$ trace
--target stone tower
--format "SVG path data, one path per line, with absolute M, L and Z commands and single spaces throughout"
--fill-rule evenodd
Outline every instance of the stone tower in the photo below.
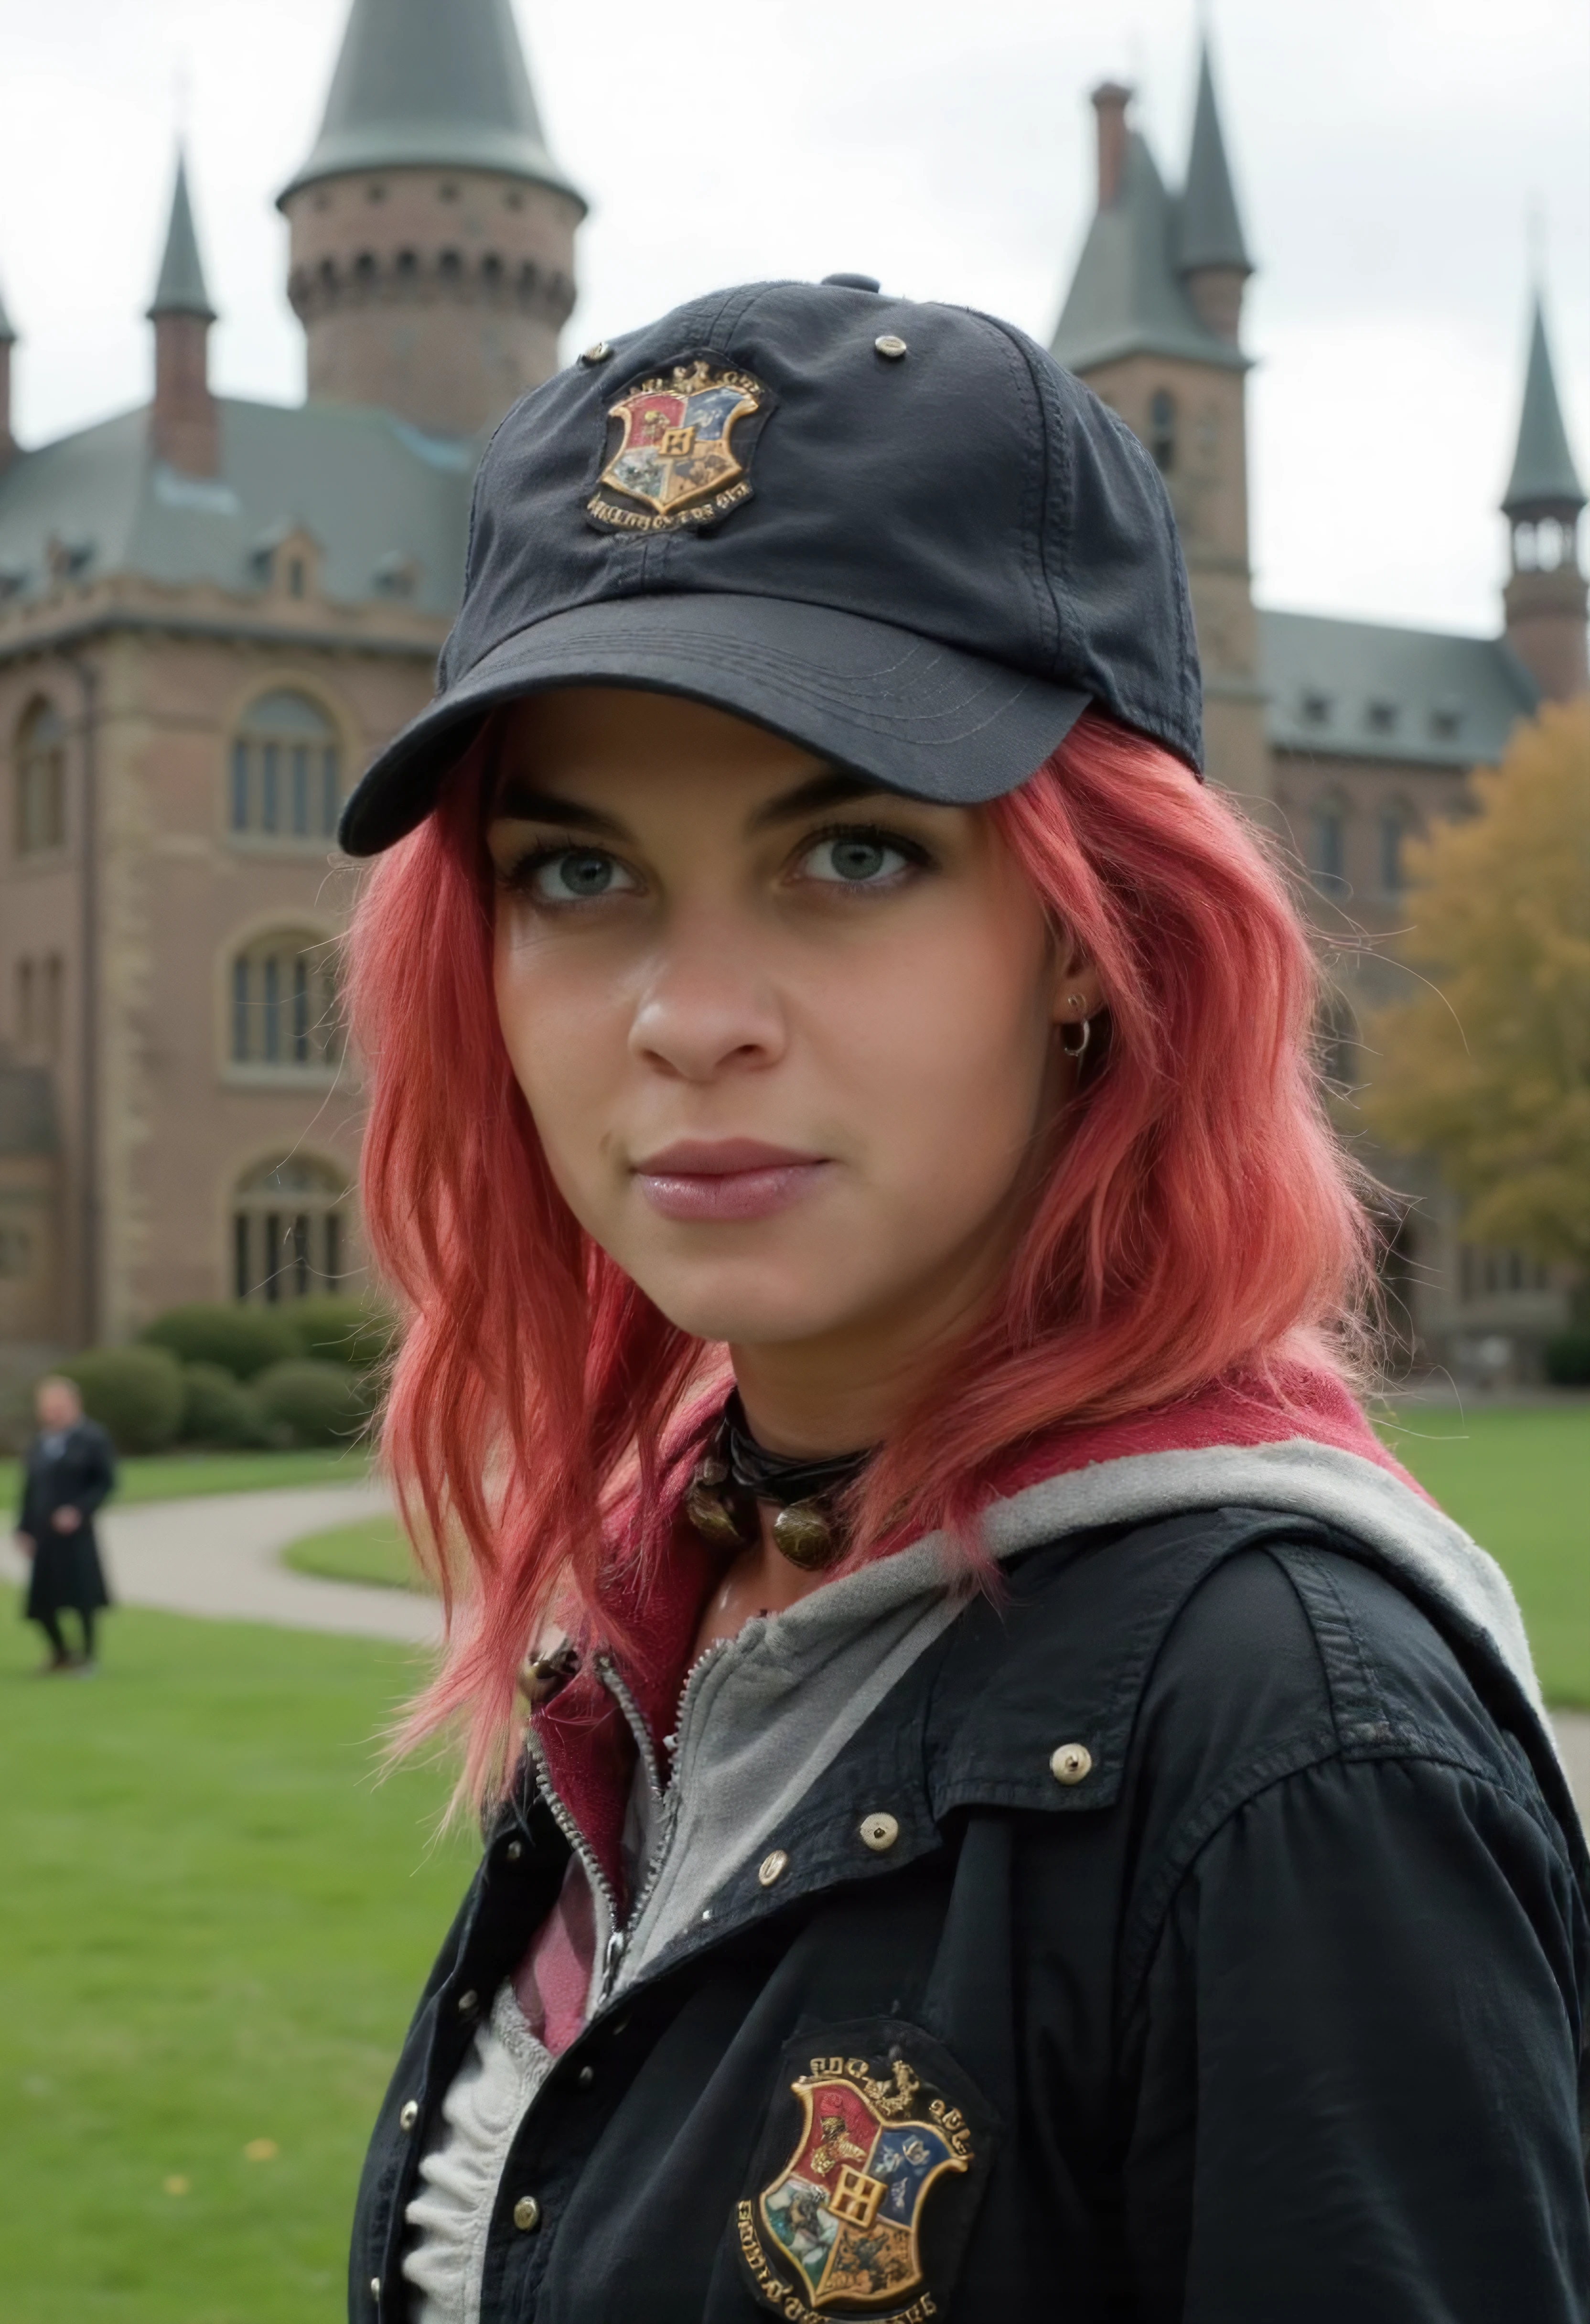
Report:
M 457 437 L 491 427 L 519 395 L 557 368 L 557 336 L 574 302 L 574 235 L 586 207 L 549 156 L 508 0 L 354 0 L 315 149 L 278 200 L 290 226 L 290 298 L 307 331 L 308 399 L 387 409 L 427 430 Z
M 1578 552 L 1579 519 L 1586 498 L 1576 474 L 1557 394 L 1540 298 L 1536 294 L 1522 406 L 1512 471 L 1502 503 L 1511 532 L 1511 570 L 1503 598 L 1505 638 L 1548 698 L 1565 700 L 1585 691 L 1590 680 L 1586 654 L 1586 584 Z
M 1252 269 L 1238 217 L 1207 49 L 1202 53 L 1186 183 L 1178 196 L 1167 189 L 1147 145 L 1127 119 L 1132 91 L 1110 82 L 1093 92 L 1098 127 L 1098 205 L 1052 342 L 1052 353 L 1125 419 L 1151 453 L 1165 477 L 1182 537 L 1203 669 L 1207 759 L 1209 774 L 1253 805 L 1269 797 L 1269 766 L 1248 551 L 1245 384 L 1248 362 L 1239 339 L 1244 287 Z
M 219 421 L 207 375 L 207 336 L 216 317 L 207 294 L 190 203 L 184 157 L 179 155 L 167 239 L 154 297 L 147 315 L 155 327 L 155 389 L 151 412 L 151 440 L 155 457 L 178 473 L 195 477 L 215 477 L 219 468 Z

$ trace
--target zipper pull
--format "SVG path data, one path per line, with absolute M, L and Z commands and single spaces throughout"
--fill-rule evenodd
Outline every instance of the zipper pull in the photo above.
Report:
M 626 1949 L 627 1939 L 624 1930 L 615 1927 L 609 1936 L 604 1949 L 599 2000 L 603 2003 L 610 1996 Z

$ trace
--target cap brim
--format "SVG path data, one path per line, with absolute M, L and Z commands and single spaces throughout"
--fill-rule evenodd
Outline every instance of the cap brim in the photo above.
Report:
M 1064 739 L 1089 697 L 892 625 L 829 607 L 761 596 L 697 591 L 600 601 L 551 616 L 502 641 L 414 719 L 376 759 L 345 803 L 338 835 L 351 855 L 376 854 L 415 828 L 435 804 L 440 784 L 486 711 L 518 696 L 580 685 L 621 686 L 681 696 L 729 711 L 900 792 L 945 805 L 977 805 L 1016 788 Z

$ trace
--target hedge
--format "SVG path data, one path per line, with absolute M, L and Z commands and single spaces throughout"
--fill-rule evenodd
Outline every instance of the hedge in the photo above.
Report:
M 238 1379 L 250 1380 L 269 1366 L 302 1353 L 301 1342 L 284 1311 L 241 1305 L 196 1303 L 170 1309 L 150 1324 L 141 1336 L 145 1344 L 168 1350 L 181 1362 L 217 1365 Z
M 358 1379 L 344 1365 L 311 1359 L 296 1359 L 272 1365 L 257 1379 L 254 1392 L 267 1425 L 288 1433 L 292 1443 L 304 1446 L 352 1442 L 362 1431 L 369 1416 L 369 1399 Z
M 107 1430 L 118 1450 L 124 1453 L 147 1453 L 163 1450 L 177 1439 L 184 1416 L 185 1388 L 181 1370 L 173 1355 L 162 1348 L 134 1346 L 90 1350 L 59 1367 L 61 1372 L 78 1384 L 86 1413 Z
M 199 1361 L 183 1366 L 184 1407 L 180 1433 L 183 1443 L 225 1449 L 241 1449 L 268 1445 L 271 1438 L 257 1395 L 217 1363 Z
M 1590 1387 L 1590 1326 L 1580 1325 L 1554 1335 L 1546 1342 L 1543 1352 L 1546 1377 L 1551 1384 L 1566 1387 Z

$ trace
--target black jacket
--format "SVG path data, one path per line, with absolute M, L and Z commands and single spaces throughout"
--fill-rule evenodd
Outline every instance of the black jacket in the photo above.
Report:
M 23 1618 L 34 1620 L 64 1606 L 94 1611 L 109 1603 L 92 1518 L 114 1487 L 115 1471 L 110 1439 L 99 1425 L 83 1418 L 67 1432 L 60 1455 L 52 1461 L 45 1451 L 43 1436 L 35 1436 L 28 1449 L 17 1529 L 30 1536 L 35 1545 Z M 69 1535 L 56 1531 L 51 1521 L 57 1509 L 76 1507 L 84 1522 Z
M 1590 1978 L 1584 1841 L 1538 1720 L 1494 1654 L 1390 1582 L 1357 1543 L 1300 1518 L 1236 1509 L 1071 1537 L 1016 1560 L 1003 1604 L 979 1599 L 915 1664 L 767 1845 L 789 1859 L 773 1886 L 734 1867 L 702 1929 L 595 2017 L 557 2062 L 516 2137 L 491 2223 L 482 2324 L 831 2324 L 835 2318 L 1166 2324 L 1582 2324 L 1590 2315 L 1590 2217 L 1584 2163 L 1584 2006 Z M 550 1803 L 531 1789 L 501 1820 L 426 1990 L 378 2123 L 357 2202 L 349 2296 L 354 2324 L 406 2314 L 400 2261 L 418 2162 L 479 2018 L 556 1895 L 569 1851 Z M 892 1846 L 869 1847 L 861 1827 L 882 1813 L 900 1827 Z

